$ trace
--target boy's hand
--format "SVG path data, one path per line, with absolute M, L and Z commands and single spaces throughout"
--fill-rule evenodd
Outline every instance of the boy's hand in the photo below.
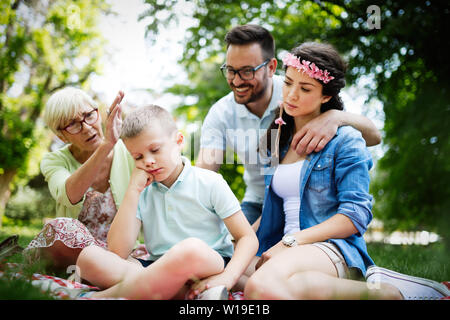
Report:
M 233 287 L 235 283 L 233 283 L 232 279 L 225 273 L 227 272 L 224 272 L 208 277 L 191 285 L 191 287 L 186 297 L 191 300 L 195 298 L 199 294 L 205 290 L 216 286 L 225 285 L 228 291 Z
M 147 173 L 146 171 L 139 168 L 135 167 L 132 172 L 129 187 L 133 188 L 140 193 L 149 185 L 153 182 L 154 178 L 151 174 Z

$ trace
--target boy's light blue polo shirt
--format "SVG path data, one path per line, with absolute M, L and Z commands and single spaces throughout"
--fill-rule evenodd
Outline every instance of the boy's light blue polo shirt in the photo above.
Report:
M 203 122 L 200 143 L 200 147 L 204 148 L 225 150 L 228 148 L 237 154 L 245 169 L 243 178 L 247 187 L 243 201 L 263 203 L 264 195 L 264 176 L 261 170 L 264 166 L 257 151 L 261 136 L 263 136 L 275 117 L 275 110 L 278 106 L 279 101 L 282 100 L 282 95 L 283 77 L 278 75 L 273 75 L 273 88 L 271 100 L 267 109 L 261 118 L 250 112 L 245 105 L 236 103 L 233 92 L 229 93 L 214 104 L 209 111 Z
M 154 182 L 143 190 L 139 199 L 136 217 L 142 221 L 146 248 L 150 254 L 150 260 L 157 260 L 175 244 L 189 237 L 195 237 L 202 240 L 224 257 L 231 257 L 233 253 L 233 246 L 227 229 L 222 220 L 239 211 L 240 207 L 239 202 L 221 175 L 212 171 L 192 166 L 186 157 L 182 157 L 184 168 L 174 184 L 169 188 L 158 182 Z

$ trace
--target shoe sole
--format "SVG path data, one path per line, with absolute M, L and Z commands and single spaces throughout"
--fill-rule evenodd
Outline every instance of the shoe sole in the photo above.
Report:
M 370 276 L 378 273 L 386 275 L 398 279 L 417 283 L 426 286 L 433 288 L 445 297 L 450 295 L 450 290 L 443 284 L 430 280 L 423 278 L 411 276 L 403 274 L 387 269 L 380 267 L 374 267 L 368 269 L 366 273 L 366 280 Z

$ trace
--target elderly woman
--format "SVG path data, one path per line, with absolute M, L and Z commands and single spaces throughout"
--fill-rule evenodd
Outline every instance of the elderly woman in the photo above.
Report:
M 40 167 L 49 187 L 51 194 L 56 201 L 56 218 L 45 224 L 43 229 L 30 243 L 25 251 L 33 257 L 45 257 L 49 259 L 52 267 L 63 268 L 75 264 L 79 253 L 84 247 L 94 244 L 106 247 L 106 237 L 111 223 L 124 196 L 134 163 L 123 143 L 119 138 L 122 123 L 120 103 L 125 95 L 120 90 L 108 111 L 104 134 L 102 128 L 102 119 L 97 105 L 90 96 L 80 89 L 68 87 L 54 93 L 47 102 L 44 118 L 47 125 L 66 145 L 60 149 L 46 154 L 43 158 Z

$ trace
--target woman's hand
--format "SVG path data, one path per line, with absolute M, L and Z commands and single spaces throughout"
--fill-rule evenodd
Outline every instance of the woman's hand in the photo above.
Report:
M 120 104 L 124 96 L 123 91 L 119 91 L 116 97 L 111 105 L 108 110 L 108 116 L 106 120 L 105 138 L 106 142 L 114 146 L 120 137 L 122 125 L 122 108 Z
M 284 250 L 286 250 L 290 248 L 286 247 L 281 241 L 279 242 L 268 250 L 263 253 L 262 253 L 261 257 L 258 261 L 255 266 L 255 270 L 256 270 L 260 267 L 266 262 L 274 256 Z

